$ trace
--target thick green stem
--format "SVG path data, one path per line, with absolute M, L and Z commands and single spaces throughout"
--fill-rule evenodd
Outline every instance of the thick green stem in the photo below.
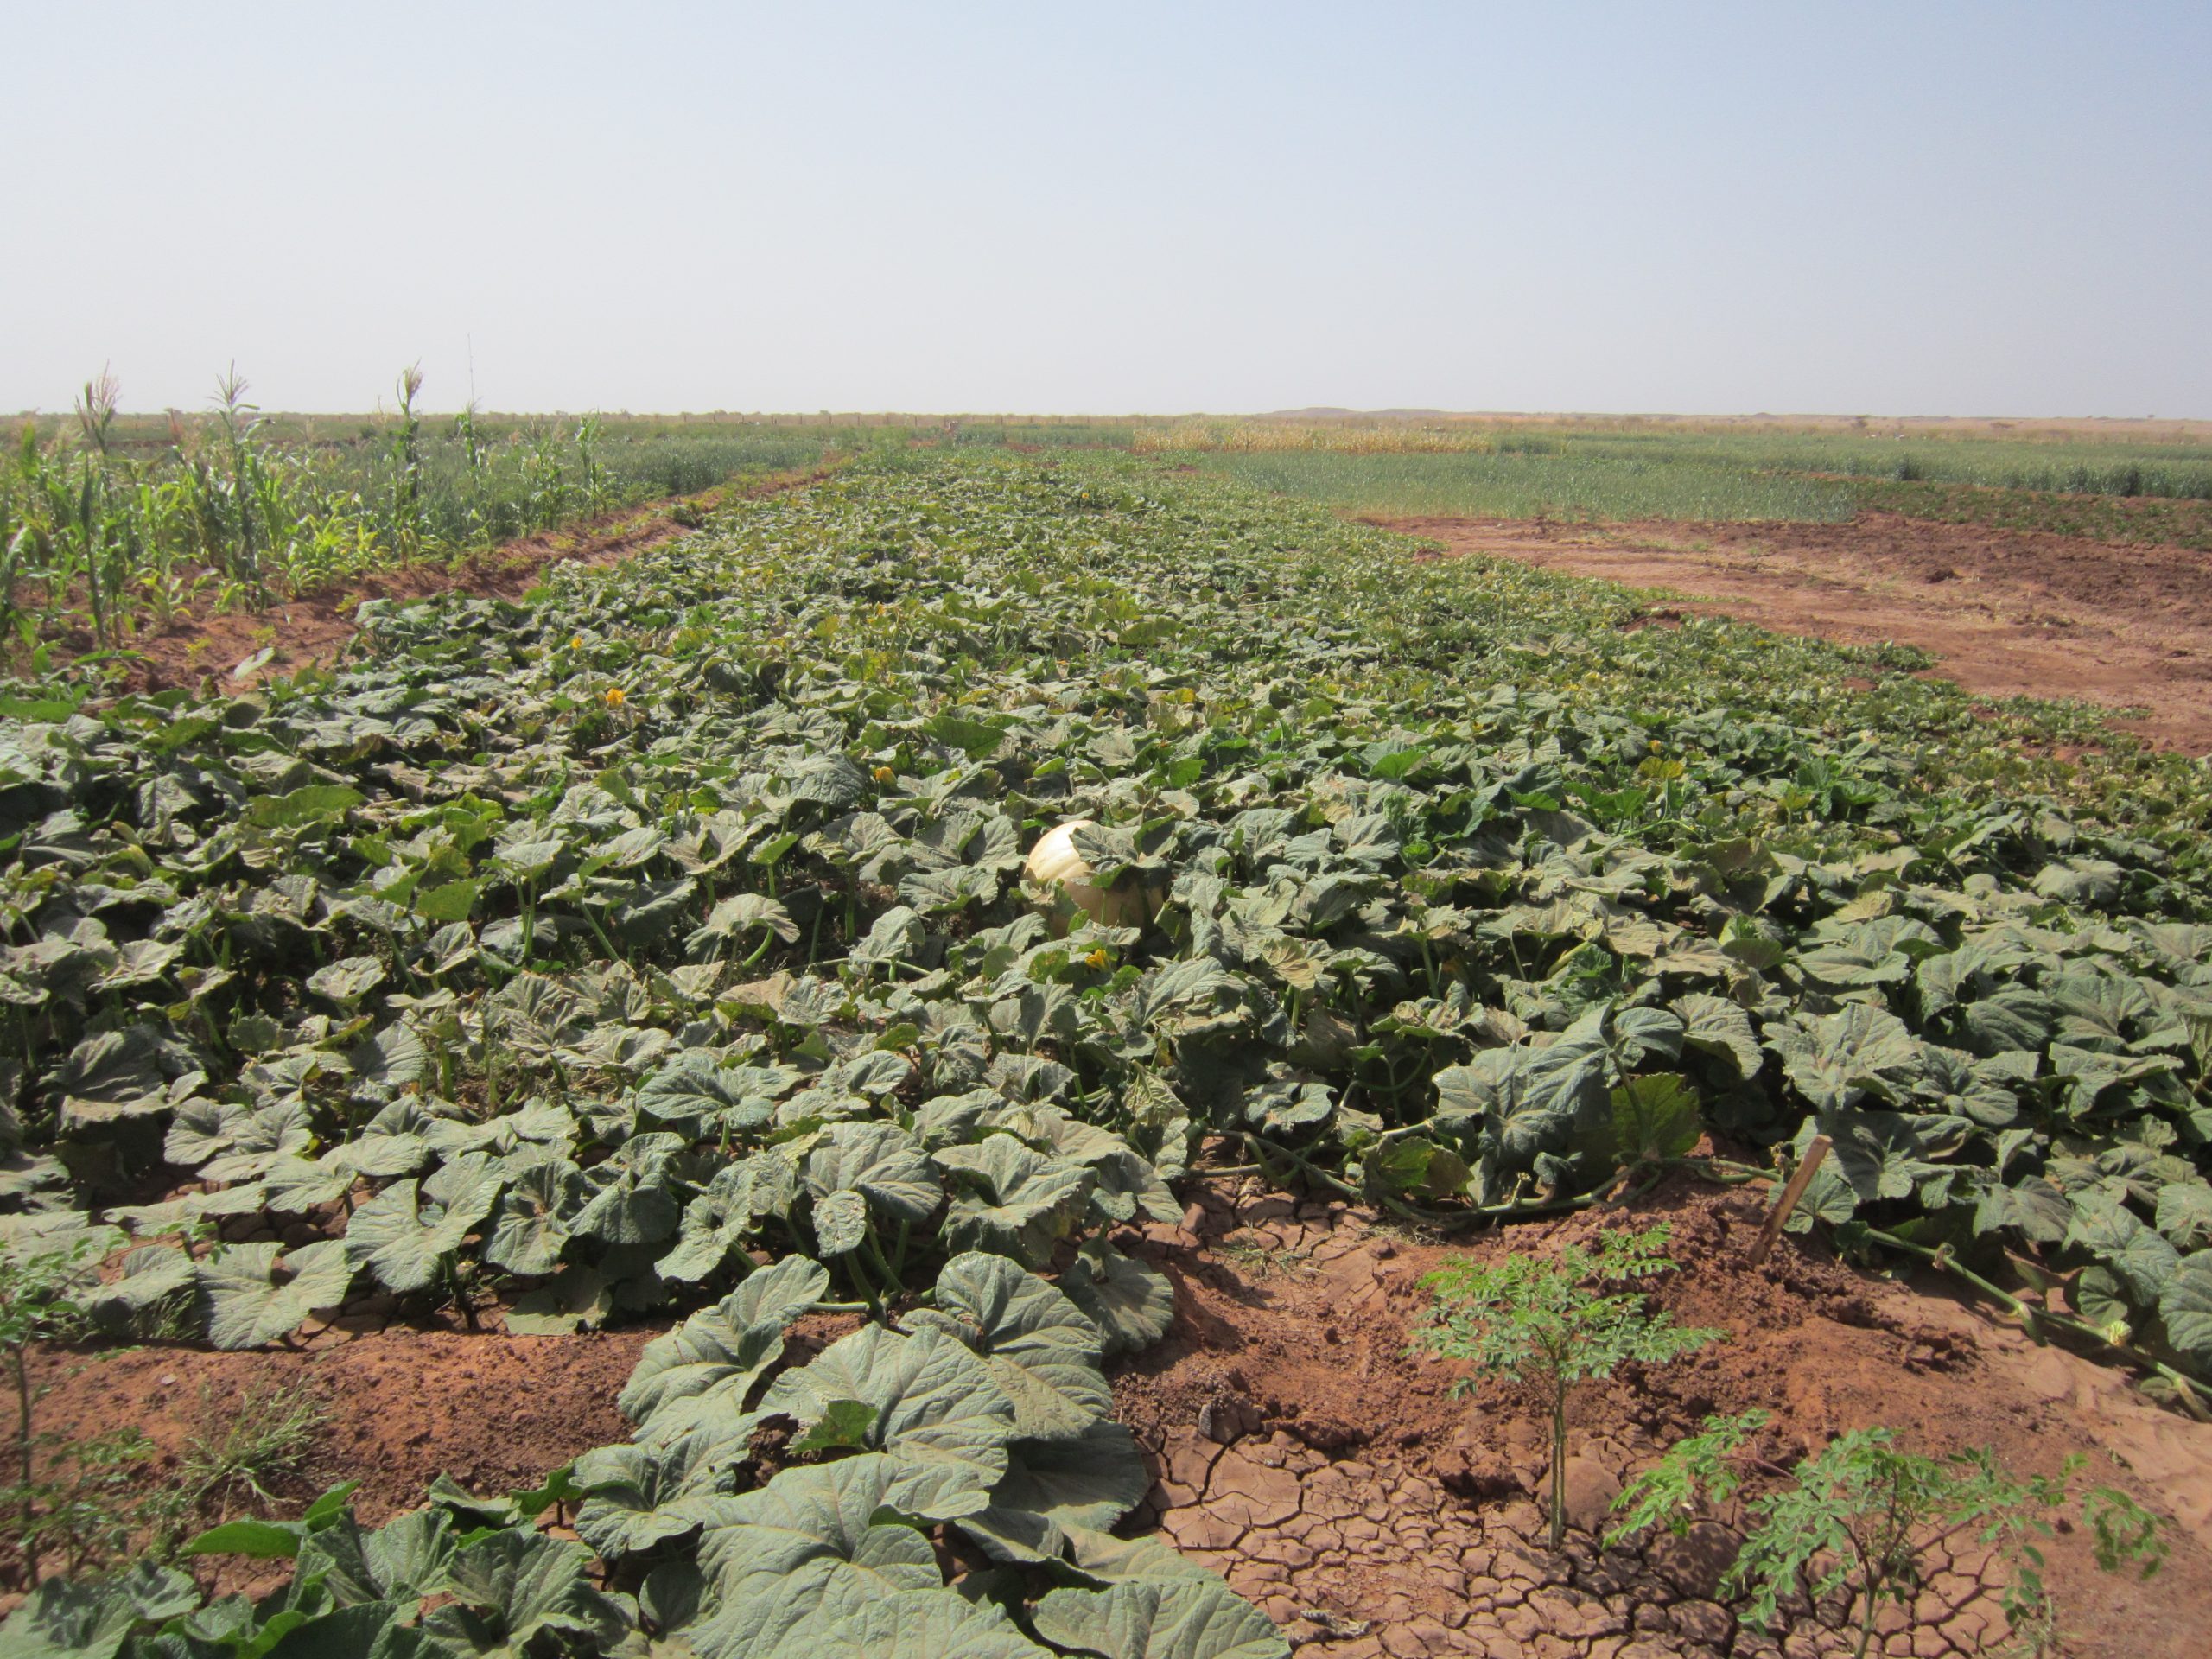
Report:
M 1474 1225 L 1487 1222 L 1541 1217 L 1595 1206 L 1602 1200 L 1602 1193 L 1452 1211 L 1437 1210 L 1418 1205 L 1388 1193 L 1372 1195 L 1385 1208 L 1409 1220 L 1435 1227 Z M 1356 1201 L 1370 1196 L 1291 1149 L 1266 1140 L 1249 1131 L 1242 1131 L 1241 1137 L 1260 1163 L 1260 1171 L 1272 1180 L 1281 1179 L 1267 1164 L 1269 1156 L 1286 1160 L 1306 1178 Z
M 1553 1440 L 1550 1545 L 1554 1554 L 1563 1549 L 1566 1520 L 1567 1384 L 1563 1378 L 1555 1378 L 1553 1420 Z
M 481 1038 L 485 1071 L 486 1108 L 487 1117 L 497 1114 L 497 1058 L 493 1024 L 487 1003 L 480 1014 Z
M 882 1302 L 877 1288 L 870 1280 L 864 1267 L 861 1250 L 848 1250 L 840 1257 L 855 1289 L 861 1294 L 871 1318 L 880 1320 L 882 1315 Z
M 1873 1634 L 1878 1602 L 1875 1586 L 1870 1583 L 1866 1592 L 1865 1611 L 1861 1618 L 1854 1650 L 1854 1659 L 1866 1659 Z
M 864 1245 L 874 1268 L 885 1283 L 887 1295 L 894 1295 L 903 1287 L 899 1274 L 887 1258 L 871 1225 L 864 1238 Z
M 1268 1141 L 1246 1130 L 1242 1137 L 1264 1166 L 1268 1155 L 1272 1155 L 1286 1160 L 1308 1179 L 1327 1186 L 1349 1198 L 1357 1198 L 1362 1196 L 1357 1189 L 1330 1173 L 1321 1169 L 1296 1152 Z M 1271 1170 L 1267 1172 L 1270 1179 L 1277 1179 Z
M 17 1448 L 21 1488 L 20 1519 L 27 1586 L 35 1590 L 41 1580 L 36 1526 L 32 1400 L 29 1382 L 25 1345 L 17 1344 L 9 1349 L 18 1406 Z
M 1871 1241 L 1921 1259 L 1989 1297 L 2020 1321 L 2025 1333 L 2040 1344 L 2047 1341 L 2046 1328 L 2087 1338 L 2164 1378 L 2174 1387 L 2183 1407 L 2201 1421 L 2212 1421 L 2204 1400 L 2212 1385 L 2128 1344 L 2117 1341 L 2086 1321 L 2048 1309 L 2036 1309 L 1958 1262 L 1947 1249 L 1929 1249 L 1879 1230 L 1870 1230 L 1866 1235 Z

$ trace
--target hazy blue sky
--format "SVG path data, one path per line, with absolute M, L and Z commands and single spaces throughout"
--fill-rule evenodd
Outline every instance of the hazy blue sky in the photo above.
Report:
M 58 407 L 105 360 L 132 407 L 197 406 L 232 359 L 268 407 L 366 408 L 417 358 L 438 409 L 477 393 L 493 408 L 1173 411 L 1329 404 L 1497 409 L 2212 416 L 2212 14 L 2206 4 L 1628 4 L 1201 3 L 608 4 L 8 4 L 9 88 L 0 105 L 0 408 Z

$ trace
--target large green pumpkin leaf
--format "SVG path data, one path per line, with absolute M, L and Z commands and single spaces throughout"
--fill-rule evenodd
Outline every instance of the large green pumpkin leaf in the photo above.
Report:
M 1617 1157 L 1624 1164 L 1658 1162 L 1682 1157 L 1695 1147 L 1704 1130 L 1696 1092 L 1685 1078 L 1669 1072 L 1637 1077 L 1611 1092 L 1613 1136 Z
M 1039 1154 L 1010 1135 L 995 1133 L 976 1145 L 946 1147 L 931 1154 L 956 1189 L 944 1224 L 945 1243 L 957 1251 L 981 1250 L 1007 1255 L 1032 1269 L 1046 1266 L 1058 1243 L 1073 1231 L 1095 1177 L 1085 1166 Z
M 1058 1281 L 1059 1287 L 1100 1331 L 1107 1354 L 1139 1351 L 1166 1336 L 1175 1313 L 1173 1285 L 1161 1271 L 1100 1241 L 1081 1251 Z
M 423 1620 L 424 1632 L 448 1649 L 492 1659 L 524 1659 L 545 1636 L 572 1637 L 610 1646 L 624 1634 L 628 1624 L 619 1605 L 592 1586 L 592 1553 L 581 1543 L 559 1541 L 535 1531 L 499 1530 L 469 1542 L 456 1551 L 447 1569 L 447 1587 L 454 1600 Z
M 913 1222 L 925 1221 L 937 1208 L 943 1192 L 926 1154 L 918 1141 L 894 1125 L 878 1122 L 852 1121 L 832 1124 L 807 1160 L 805 1179 L 810 1189 L 819 1196 L 847 1189 L 861 1194 L 878 1213 Z
M 875 921 L 866 937 L 853 945 L 850 957 L 856 963 L 869 964 L 913 961 L 921 954 L 929 934 L 924 918 L 913 908 L 902 904 L 887 911 Z
M 0 1659 L 116 1659 L 139 1617 L 128 1597 L 111 1587 L 49 1578 L 40 1584 L 0 1626 Z
M 355 1270 L 344 1241 L 320 1241 L 284 1253 L 275 1242 L 230 1245 L 198 1263 L 196 1273 L 199 1300 L 211 1343 L 220 1349 L 250 1349 L 289 1335 L 315 1313 L 334 1311 L 345 1300 Z
M 1063 1589 L 1050 1592 L 1036 1607 L 1037 1630 L 1058 1646 L 1105 1659 L 1288 1659 L 1289 1644 L 1266 1616 L 1217 1581 L 1192 1580 L 1167 1582 L 1123 1582 L 1100 1591 Z
M 774 1651 L 789 1633 L 802 1627 L 815 1629 L 874 1602 L 915 1590 L 938 1590 L 944 1583 L 934 1548 L 903 1515 L 907 1473 L 884 1453 L 866 1453 L 835 1462 L 780 1471 L 766 1486 L 747 1493 L 710 1499 L 700 1507 L 705 1522 L 697 1555 L 708 1585 L 702 1618 L 681 1634 L 706 1659 Z
M 686 1149 L 682 1138 L 671 1134 L 655 1133 L 635 1136 L 586 1175 L 592 1192 L 571 1223 L 573 1232 L 613 1245 L 651 1245 L 674 1236 L 682 1214 L 671 1190 L 669 1164 Z
M 335 1203 L 353 1190 L 356 1179 L 354 1173 L 342 1164 L 289 1156 L 276 1159 L 262 1178 L 263 1201 L 270 1211 L 283 1215 L 301 1215 L 322 1205 Z
M 907 1317 L 910 1326 L 942 1328 L 978 1356 L 1014 1404 L 1016 1433 L 1026 1439 L 1081 1434 L 1095 1421 L 1111 1414 L 1112 1395 L 1100 1369 L 1103 1342 L 1097 1327 L 1061 1291 L 1002 1256 L 971 1252 L 950 1260 L 938 1275 L 935 1309 L 918 1309 Z
M 1881 1009 L 1853 1003 L 1837 1014 L 1809 1017 L 1798 1014 L 1767 1027 L 1767 1042 L 1780 1058 L 1789 1079 L 1818 1109 L 1833 1112 L 1855 1104 L 1870 1096 L 1885 1101 L 1897 1099 L 1924 1067 L 1919 1043 L 1898 1018 Z
M 245 820 L 258 828 L 277 830 L 302 828 L 342 816 L 348 810 L 361 804 L 365 798 L 359 791 L 342 785 L 308 785 L 279 796 L 259 795 L 247 804 Z
M 442 1508 L 430 1506 L 405 1513 L 373 1532 L 364 1529 L 348 1512 L 332 1525 L 298 1538 L 295 1578 L 299 1583 L 318 1579 L 340 1606 L 368 1604 L 418 1604 L 423 1597 L 443 1591 L 457 1544 L 451 1516 Z
M 1104 1584 L 1121 1580 L 1172 1581 L 1185 1579 L 1219 1581 L 1219 1575 L 1179 1553 L 1157 1533 L 1142 1534 L 1134 1539 L 1124 1539 L 1109 1532 L 1065 1522 L 1061 1527 L 1070 1543 L 1074 1566 L 1087 1578 Z
M 79 1293 L 75 1300 L 97 1325 L 111 1332 L 128 1334 L 139 1326 L 145 1313 L 188 1289 L 195 1289 L 200 1282 L 199 1266 L 186 1250 L 150 1243 L 133 1249 L 123 1257 L 117 1276 Z
M 2170 1344 L 2198 1374 L 2212 1373 L 2212 1250 L 2200 1250 L 2181 1260 L 2162 1286 L 2158 1306 Z
M 566 1160 L 550 1159 L 527 1166 L 517 1174 L 500 1198 L 483 1251 L 486 1261 L 526 1278 L 549 1275 L 557 1271 L 570 1234 L 568 1222 L 582 1203 L 583 1185 L 580 1171 Z
M 1065 1559 L 1071 1535 L 1077 1531 L 1105 1532 L 1135 1507 L 1153 1481 L 1130 1433 L 1120 1424 L 1096 1420 L 1080 1434 L 1046 1440 L 1019 1440 L 1010 1446 L 1008 1471 L 993 1491 L 989 1506 L 979 1514 L 960 1517 L 957 1523 L 991 1554 L 1005 1561 L 1030 1562 Z
M 614 1309 L 615 1288 L 603 1272 L 593 1268 L 573 1264 L 562 1269 L 547 1283 L 517 1298 L 505 1313 L 505 1330 L 512 1336 L 565 1336 L 601 1328 Z
M 842 1255 L 861 1247 L 868 1235 L 868 1202 L 859 1192 L 842 1188 L 817 1198 L 811 1209 L 816 1245 L 819 1254 L 825 1256 Z
M 1980 1189 L 1973 1224 L 1977 1234 L 2013 1229 L 2035 1243 L 2055 1243 L 2063 1239 L 2073 1221 L 2073 1208 L 2063 1192 L 2042 1176 L 2030 1176 L 2011 1185 L 1992 1179 Z
M 263 1626 L 256 1647 L 257 1659 L 411 1659 L 438 1651 L 420 1629 L 400 1622 L 407 1611 L 392 1602 L 360 1602 L 318 1614 L 303 1615 L 296 1608 L 284 1610 Z
M 745 1450 L 743 1439 L 702 1426 L 654 1446 L 632 1444 L 595 1449 L 577 1459 L 572 1478 L 589 1494 L 576 1513 L 577 1534 L 604 1559 L 645 1552 L 696 1530 L 706 1516 L 710 1501 L 729 1490 L 736 1461 Z
M 2175 1182 L 2160 1189 L 2156 1202 L 2156 1224 L 2159 1231 L 2178 1249 L 2193 1250 L 2212 1243 L 2212 1185 L 2193 1182 Z
M 1690 993 L 1675 999 L 1670 1006 L 1684 1024 L 1683 1041 L 1688 1046 L 1728 1060 L 1738 1075 L 1747 1079 L 1758 1072 L 1764 1059 L 1748 1014 L 1741 1007 L 1723 998 L 1702 993 Z
M 466 1184 L 450 1205 L 442 1205 L 426 1194 L 423 1185 L 413 1179 L 398 1180 L 359 1207 L 350 1219 L 343 1243 L 346 1258 L 356 1268 L 368 1268 L 388 1289 L 403 1294 L 426 1289 L 440 1280 L 466 1240 L 490 1213 L 505 1184 L 499 1176 L 487 1175 Z
M 764 931 L 787 943 L 800 938 L 800 928 L 786 906 L 776 899 L 755 893 L 740 893 L 720 900 L 710 912 L 704 924 L 687 938 L 687 950 L 696 957 L 726 949 L 730 941 Z
M 679 1053 L 643 1084 L 637 1093 L 641 1115 L 696 1135 L 707 1123 L 726 1130 L 739 1131 L 763 1127 L 773 1119 L 776 1100 L 787 1091 L 796 1075 L 787 1069 L 726 1065 L 704 1051 L 689 1050 Z
M 2070 1298 L 2075 1313 L 2115 1343 L 2131 1342 L 2140 1317 L 2118 1276 L 2102 1266 L 2092 1266 L 2083 1268 L 2075 1281 Z
M 169 1076 L 163 1065 L 164 1042 L 155 1027 L 143 1023 L 94 1033 L 74 1046 L 56 1079 L 61 1125 L 66 1132 L 79 1133 L 120 1120 L 151 1116 L 168 1111 L 175 1103 L 169 1090 Z
M 902 1481 L 900 1507 L 938 1520 L 982 1509 L 1007 1466 L 1007 1444 L 1014 1436 L 1015 1408 L 984 1365 L 960 1343 L 940 1330 L 925 1328 L 906 1337 L 871 1324 L 837 1340 L 812 1360 L 779 1376 L 760 1402 L 762 1412 L 788 1414 L 804 1428 L 813 1427 L 837 1401 L 856 1401 L 876 1409 L 868 1443 L 887 1453 Z
M 696 1422 L 739 1416 L 753 1384 L 781 1357 L 785 1332 L 795 1319 L 823 1297 L 829 1286 L 828 1269 L 805 1257 L 790 1256 L 752 1274 L 715 1307 L 693 1315 L 677 1329 L 647 1344 L 619 1400 L 620 1409 L 645 1433 L 658 1440 L 672 1438 Z
M 1972 1128 L 1965 1120 L 1872 1109 L 1840 1109 L 1823 1113 L 1808 1122 L 1797 1139 L 1796 1148 L 1802 1155 L 1816 1128 L 1833 1140 L 1832 1162 L 1859 1200 L 1900 1199 L 1910 1196 L 1923 1179 L 1942 1174 L 1944 1166 L 1936 1160 L 1955 1151 Z
M 706 1280 L 728 1264 L 765 1217 L 789 1217 L 800 1185 L 798 1170 L 781 1151 L 771 1148 L 717 1171 L 706 1191 L 687 1204 L 676 1245 L 656 1263 L 662 1278 L 687 1283 Z
M 776 1646 L 761 1653 L 760 1659 L 882 1659 L 885 1655 L 907 1653 L 930 1656 L 930 1659 L 1051 1659 L 1052 1651 L 1030 1641 L 995 1603 L 973 1601 L 949 1590 L 920 1590 L 874 1599 L 819 1627 L 800 1626 L 788 1630 Z
M 349 1008 L 384 980 L 386 970 L 379 959 L 372 955 L 343 958 L 318 970 L 306 981 L 308 989 Z
M 1604 1008 L 1591 1010 L 1545 1046 L 1486 1050 L 1465 1065 L 1446 1068 L 1435 1075 L 1440 1112 L 1445 1118 L 1480 1120 L 1486 1141 L 1511 1168 L 1526 1168 L 1539 1154 L 1563 1150 L 1582 1124 L 1599 1125 L 1607 1122 L 1607 1077 L 1615 1062 Z
M 2087 1250 L 2123 1284 L 2137 1305 L 2147 1307 L 2159 1305 L 2163 1287 L 2182 1259 L 2173 1245 L 2131 1212 L 2120 1199 L 2108 1192 L 2094 1189 L 2074 1197 L 2074 1216 L 2066 1235 L 2066 1242 Z

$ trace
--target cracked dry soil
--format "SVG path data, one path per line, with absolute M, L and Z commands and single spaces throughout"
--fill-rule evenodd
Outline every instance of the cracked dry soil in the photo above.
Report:
M 1568 1471 L 1579 1528 L 1553 1556 L 1537 1500 L 1548 1472 L 1543 1408 L 1531 1389 L 1487 1383 L 1469 1401 L 1450 1392 L 1461 1368 L 1404 1351 L 1427 1298 L 1417 1281 L 1453 1248 L 1418 1239 L 1339 1204 L 1295 1203 L 1255 1182 L 1202 1185 L 1180 1228 L 1155 1228 L 1135 1243 L 1177 1286 L 1177 1321 L 1166 1341 L 1121 1364 L 1114 1381 L 1117 1412 L 1145 1447 L 1156 1482 L 1127 1529 L 1154 1526 L 1266 1609 L 1305 1658 L 1471 1654 L 1502 1659 L 1805 1659 L 1850 1651 L 1840 1608 L 1804 1609 L 1770 1638 L 1748 1629 L 1720 1591 L 1736 1535 L 1717 1520 L 1639 1550 L 1600 1551 L 1591 1530 L 1619 1484 L 1710 1413 L 1763 1406 L 1774 1414 L 1759 1452 L 1785 1465 L 1851 1427 L 1887 1423 L 1913 1448 L 1940 1453 L 1989 1445 L 2014 1471 L 2055 1472 L 2069 1452 L 2088 1454 L 2089 1473 L 2173 1519 L 2171 1559 L 2149 1583 L 2097 1573 L 2086 1537 L 2063 1532 L 2047 1545 L 2065 1653 L 2078 1659 L 2203 1659 L 2212 1624 L 2212 1430 L 2145 1401 L 2123 1374 L 2027 1338 L 1947 1295 L 1866 1277 L 1789 1238 L 1757 1270 L 1744 1261 L 1763 1200 L 1680 1179 L 1623 1211 L 1496 1230 L 1466 1242 L 1469 1253 L 1543 1250 L 1605 1224 L 1669 1220 L 1681 1272 L 1651 1281 L 1652 1292 L 1685 1323 L 1726 1329 L 1730 1338 L 1678 1363 L 1577 1390 Z M 359 1511 L 373 1523 L 418 1502 L 425 1482 L 444 1471 L 480 1492 L 518 1488 L 625 1432 L 613 1401 L 654 1324 L 571 1338 L 421 1327 L 365 1309 L 281 1351 L 220 1352 L 179 1344 L 40 1356 L 43 1425 L 77 1436 L 125 1421 L 143 1427 L 172 1468 L 194 1426 L 226 1421 L 272 1385 L 306 1387 L 327 1409 L 310 1466 L 280 1491 L 287 1514 L 340 1475 L 362 1478 Z M 1999 1574 L 1971 1554 L 1938 1560 L 1915 1607 L 1885 1610 L 1882 1651 L 1898 1659 L 1962 1659 L 2002 1637 Z M 226 1568 L 223 1589 L 268 1589 L 264 1563 Z
M 1548 1552 L 1539 1502 L 1549 1458 L 1541 1401 L 1529 1389 L 1486 1383 L 1469 1400 L 1450 1392 L 1463 1367 L 1405 1352 L 1407 1335 L 1427 1300 L 1417 1281 L 1452 1249 L 1412 1238 L 1337 1204 L 1294 1204 L 1253 1184 L 1205 1192 L 1178 1229 L 1154 1229 L 1142 1248 L 1178 1284 L 1176 1328 L 1116 1379 L 1118 1412 L 1136 1433 L 1157 1478 L 1138 1520 L 1148 1522 L 1264 1607 L 1304 1657 L 1484 1654 L 1495 1659 L 1707 1659 L 1849 1654 L 1845 1608 L 1797 1606 L 1771 1635 L 1750 1629 L 1720 1586 L 1738 1537 L 1721 1517 L 1637 1548 L 1602 1549 L 1593 1532 L 1618 1487 L 1708 1414 L 1762 1405 L 1774 1414 L 1760 1452 L 1787 1465 L 1844 1429 L 1886 1423 L 1911 1447 L 1942 1453 L 1987 1444 L 2013 1471 L 2055 1472 L 2069 1452 L 2088 1453 L 2089 1479 L 2118 1485 L 2174 1522 L 2171 1559 L 2149 1583 L 2097 1573 L 2086 1537 L 2063 1530 L 2047 1547 L 2064 1653 L 2093 1659 L 2199 1659 L 2212 1594 L 2212 1430 L 2162 1411 L 2107 1369 L 2026 1340 L 1948 1298 L 1870 1278 L 1787 1239 L 1761 1269 L 1744 1259 L 1761 1213 L 1758 1198 L 1681 1185 L 1630 1208 L 1636 1224 L 1667 1218 L 1686 1271 L 1653 1281 L 1654 1294 L 1685 1322 L 1725 1328 L 1728 1339 L 1676 1364 L 1580 1388 L 1573 1402 L 1568 1477 L 1576 1527 L 1562 1555 Z M 1935 1556 L 1913 1605 L 1885 1608 L 1876 1651 L 1928 1659 L 1993 1651 L 2005 1636 L 2002 1567 L 1968 1548 Z M 1590 1214 L 1486 1236 L 1470 1252 L 1544 1249 L 1605 1224 Z

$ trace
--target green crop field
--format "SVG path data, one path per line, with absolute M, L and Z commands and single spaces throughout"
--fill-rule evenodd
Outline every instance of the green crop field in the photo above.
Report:
M 305 1510 L 153 1514 L 155 1452 L 109 1445 L 104 1519 L 61 1475 L 92 1454 L 36 1441 L 26 1384 L 16 1484 L 0 1497 L 10 1582 L 39 1589 L 0 1640 L 10 1653 L 833 1656 L 1285 1656 L 1275 1625 L 1156 1534 L 1117 1532 L 1152 1481 L 1103 1369 L 1166 1335 L 1178 1294 L 1135 1230 L 1179 1222 L 1192 1178 L 1224 1170 L 1363 1205 L 1418 1235 L 1592 1209 L 1675 1177 L 1759 1191 L 1829 1138 L 1801 1212 L 1849 1261 L 1934 1263 L 1972 1287 L 2066 1281 L 2034 1319 L 2185 1402 L 2212 1379 L 2212 769 L 2114 737 L 2074 765 L 2050 756 L 2088 717 L 2032 702 L 1982 713 L 1900 650 L 1844 648 L 1706 620 L 1637 632 L 1626 592 L 1477 559 L 1438 563 L 1318 504 L 1433 488 L 1397 509 L 1806 514 L 1847 511 L 1850 443 L 1695 438 L 1436 456 L 1252 454 L 992 431 L 965 445 L 913 428 L 801 489 L 721 505 L 698 531 L 606 569 L 556 566 L 527 598 L 372 602 L 346 659 L 245 691 L 120 695 L 95 664 L 18 678 L 0 697 L 6 1052 L 0 1054 L 0 1333 L 19 1378 L 35 1344 L 278 1345 L 366 1308 L 533 1334 L 659 1322 L 619 1402 L 632 1432 L 512 1495 L 434 1487 L 425 1506 L 372 1528 L 340 1489 Z M 820 458 L 798 427 L 747 436 L 501 437 L 493 480 L 634 456 L 640 491 Z M 364 475 L 452 539 L 490 533 L 506 487 L 383 430 Z M 22 490 L 55 467 L 127 524 L 134 489 L 197 488 L 182 462 L 104 456 L 25 452 Z M 1109 926 L 1023 878 L 1028 850 L 1067 820 L 1090 880 L 1146 899 Z M 278 1588 L 210 1599 L 206 1565 L 244 1554 Z M 262 467 L 297 490 L 338 488 L 272 433 Z M 215 449 L 195 515 L 232 511 Z
M 1707 461 L 1626 454 L 1535 454 L 1522 452 L 1350 454 L 1319 451 L 1206 454 L 1201 465 L 1239 481 L 1362 513 L 1391 516 L 1550 518 L 1601 520 L 1662 518 L 1694 521 L 1841 521 L 1855 511 L 1853 492 L 1843 482 L 1759 471 Z
M 117 384 L 105 375 L 87 383 L 71 416 L 22 418 L 0 475 L 0 639 L 21 663 L 42 642 L 125 659 L 145 634 L 217 613 L 251 612 L 399 564 L 443 563 L 534 531 L 864 454 L 893 465 L 943 450 L 1007 449 L 1026 453 L 1139 452 L 1355 514 L 1631 520 L 1839 522 L 1867 507 L 1936 519 L 2212 549 L 2212 446 L 2195 440 L 1916 432 L 1895 436 L 1773 426 L 1707 430 L 1678 423 L 1261 420 L 1240 422 L 837 415 L 534 417 L 418 413 L 419 378 L 400 377 L 391 410 L 369 416 L 266 414 L 232 375 L 209 413 L 149 416 L 121 414 Z
M 105 372 L 86 384 L 70 415 L 19 416 L 11 452 L 0 465 L 0 639 L 24 659 L 43 641 L 127 656 L 147 633 L 214 613 L 250 612 L 398 565 L 447 563 L 505 541 L 632 507 L 817 467 L 849 454 L 950 448 L 1033 450 L 1127 447 L 1132 426 L 1067 420 L 855 416 L 506 416 L 468 408 L 449 417 L 418 412 L 421 378 L 410 370 L 395 384 L 393 408 L 372 416 L 308 416 L 261 410 L 235 373 L 224 378 L 210 412 L 151 416 L 121 412 L 118 384 Z
M 1919 430 L 1887 435 L 1772 426 L 1701 430 L 1682 425 L 1494 423 L 1468 420 L 1443 423 L 1189 423 L 1140 429 L 1135 442 L 1148 452 L 1181 454 L 1199 465 L 1267 488 L 1366 514 L 1633 520 L 1840 522 L 1866 507 L 1931 519 L 2054 531 L 2115 542 L 2154 541 L 2212 549 L 2212 445 L 2196 440 L 2059 434 L 2038 437 Z

